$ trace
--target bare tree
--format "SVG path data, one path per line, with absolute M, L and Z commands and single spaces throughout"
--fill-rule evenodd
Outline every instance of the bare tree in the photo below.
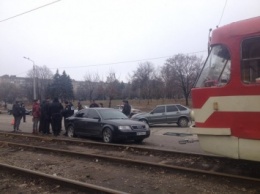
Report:
M 95 91 L 99 88 L 99 84 L 100 78 L 98 74 L 99 73 L 86 73 L 84 77 L 85 81 L 84 84 L 86 93 L 88 97 L 88 99 L 90 102 L 93 98 L 93 95 Z
M 53 77 L 53 73 L 51 71 L 47 66 L 43 65 L 44 66 L 36 66 L 35 70 L 35 74 L 37 89 L 37 96 L 43 99 L 46 97 L 47 93 L 47 89 L 48 85 L 52 82 Z M 33 80 L 34 72 L 32 68 L 27 74 L 28 77 L 31 78 L 31 82 L 33 82 Z M 33 86 L 33 83 L 31 83 L 32 84 Z
M 154 77 L 154 68 L 152 63 L 148 62 L 143 62 L 145 63 L 140 63 L 139 66 L 136 71 L 133 72 L 132 82 L 133 86 L 133 90 L 134 89 L 138 90 L 139 88 L 140 95 L 143 99 L 147 99 L 148 105 L 149 103 L 149 99 L 151 99 L 152 89 L 151 81 Z
M 107 77 L 106 84 L 106 93 L 108 97 L 109 101 L 109 107 L 111 107 L 111 101 L 119 96 L 119 90 L 120 84 L 117 78 L 116 79 L 116 75 L 115 72 L 111 71 L 110 71 Z
M 174 76 L 171 71 L 172 67 L 170 66 L 172 65 L 166 64 L 161 68 L 160 74 L 161 72 L 160 77 L 162 78 L 163 84 L 163 98 L 169 98 L 167 99 L 175 98 L 175 97 L 178 92 L 178 88 L 176 86 L 177 84 L 175 78 L 174 80 Z
M 171 79 L 182 92 L 182 93 L 185 98 L 187 107 L 189 105 L 188 100 L 189 95 L 199 73 L 202 66 L 202 57 L 198 57 L 195 55 L 190 55 L 178 54 L 166 60 L 165 67 L 170 73 L 172 77 Z

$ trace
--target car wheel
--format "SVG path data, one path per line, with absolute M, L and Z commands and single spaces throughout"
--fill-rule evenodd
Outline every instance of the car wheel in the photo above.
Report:
M 75 137 L 75 131 L 73 126 L 71 124 L 68 128 L 67 133 L 68 137 L 71 137 L 69 138 L 74 137 Z
M 135 139 L 134 141 L 137 143 L 142 143 L 144 139 Z
M 105 128 L 103 131 L 103 141 L 106 143 L 111 143 L 112 141 L 113 136 L 112 131 L 110 128 Z
M 145 119 L 140 119 L 139 121 L 146 123 L 148 125 L 149 125 L 148 121 Z
M 181 127 L 187 127 L 188 125 L 188 119 L 186 118 L 180 118 L 178 122 L 178 126 Z

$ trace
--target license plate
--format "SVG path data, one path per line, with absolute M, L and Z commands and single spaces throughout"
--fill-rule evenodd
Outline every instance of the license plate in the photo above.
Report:
M 137 132 L 137 136 L 144 135 L 146 135 L 146 132 Z

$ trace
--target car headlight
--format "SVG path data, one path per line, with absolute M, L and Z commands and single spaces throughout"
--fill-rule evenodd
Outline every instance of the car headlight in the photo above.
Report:
M 122 131 L 127 131 L 131 130 L 131 127 L 129 126 L 118 126 L 118 129 Z
M 149 129 L 149 125 L 145 123 L 145 127 L 148 131 Z
M 137 120 L 138 118 L 139 117 L 135 114 L 130 118 L 135 119 Z

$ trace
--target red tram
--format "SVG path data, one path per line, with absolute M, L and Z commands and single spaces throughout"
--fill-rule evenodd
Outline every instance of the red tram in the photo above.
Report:
M 193 117 L 195 121 L 195 125 L 192 129 L 193 133 L 198 135 L 201 148 L 208 152 L 232 158 L 256 161 L 260 161 L 260 17 L 256 17 L 249 19 L 235 22 L 213 30 L 210 42 L 210 52 L 194 88 L 192 90 Z

